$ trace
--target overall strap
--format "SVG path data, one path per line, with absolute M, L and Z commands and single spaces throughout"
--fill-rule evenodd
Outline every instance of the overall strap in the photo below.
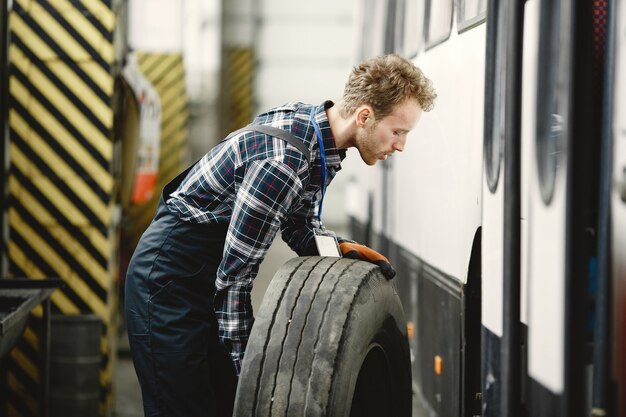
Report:
M 238 134 L 245 131 L 254 131 L 266 134 L 267 135 L 281 139 L 296 147 L 305 157 L 310 171 L 310 151 L 303 141 L 298 138 L 290 132 L 279 128 L 265 125 L 248 125 L 232 133 L 223 140 L 223 142 Z
M 249 131 L 255 131 L 284 140 L 295 147 L 306 157 L 309 174 L 309 179 L 311 169 L 310 152 L 304 142 L 288 131 L 275 127 L 264 125 L 248 125 L 233 132 L 220 142 L 221 143 L 242 132 Z M 166 185 L 163 190 L 163 196 L 167 199 L 171 193 L 175 191 L 182 182 L 192 168 L 199 160 L 195 162 Z

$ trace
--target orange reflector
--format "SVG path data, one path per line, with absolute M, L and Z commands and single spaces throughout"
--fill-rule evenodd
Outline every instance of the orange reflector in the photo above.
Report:
M 408 321 L 410 322 L 407 322 L 407 335 L 408 339 L 412 339 L 414 336 L 414 325 L 412 321 Z
M 443 362 L 442 358 L 438 355 L 437 354 L 434 358 L 434 371 L 436 375 L 441 375 L 443 368 Z
M 135 177 L 135 183 L 133 192 L 132 197 L 132 202 L 135 204 L 139 204 L 144 203 L 148 201 L 152 198 L 156 185 L 157 179 L 157 171 L 151 171 L 149 172 L 138 172 Z

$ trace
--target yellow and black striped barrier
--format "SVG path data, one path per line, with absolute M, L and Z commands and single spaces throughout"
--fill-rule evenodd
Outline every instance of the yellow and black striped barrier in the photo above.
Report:
M 222 72 L 222 99 L 223 103 L 222 108 L 222 136 L 225 136 L 251 122 L 253 117 L 254 102 L 253 85 L 254 55 L 251 47 L 227 47 L 224 51 L 224 60 Z
M 52 295 L 52 313 L 73 314 L 95 313 L 103 320 L 101 384 L 101 416 L 109 408 L 111 400 L 112 337 L 115 306 L 115 280 L 117 276 L 118 227 L 115 222 L 116 190 L 114 151 L 114 92 L 117 67 L 114 44 L 117 15 L 110 0 L 15 0 L 9 18 L 10 41 L 9 50 L 9 124 L 10 132 L 7 218 L 9 227 L 8 254 L 10 275 L 35 278 L 53 276 L 62 278 L 66 285 Z M 28 325 L 25 335 L 9 355 L 7 401 L 10 416 L 36 416 L 36 399 L 38 347 L 36 328 Z

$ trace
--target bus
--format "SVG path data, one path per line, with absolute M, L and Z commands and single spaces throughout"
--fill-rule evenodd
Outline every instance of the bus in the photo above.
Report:
M 512 2 L 492 0 L 357 0 L 360 25 L 357 36 L 359 60 L 383 53 L 398 53 L 412 60 L 433 82 L 438 95 L 434 110 L 426 114 L 409 137 L 404 151 L 378 164 L 377 169 L 348 165 L 347 210 L 352 238 L 386 253 L 398 271 L 395 281 L 407 317 L 411 350 L 412 382 L 415 401 L 429 416 L 626 416 L 626 4 L 612 0 L 531 0 Z

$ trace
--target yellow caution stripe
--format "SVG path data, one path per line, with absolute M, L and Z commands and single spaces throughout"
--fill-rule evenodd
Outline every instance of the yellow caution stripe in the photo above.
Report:
M 223 120 L 225 122 L 223 136 L 242 127 L 250 123 L 253 117 L 253 82 L 254 56 L 251 48 L 246 48 L 232 47 L 225 50 L 225 67 L 223 79 L 223 87 L 226 92 Z
M 51 311 L 58 314 L 98 314 L 105 325 L 103 337 L 113 337 L 115 329 L 113 323 L 118 262 L 117 257 L 119 234 L 113 213 L 116 202 L 116 189 L 114 143 L 114 88 L 119 64 L 116 60 L 114 33 L 119 22 L 111 0 L 15 0 L 9 18 L 9 127 L 8 224 L 7 254 L 9 275 L 31 278 L 60 277 L 66 285 L 51 294 Z M 9 391 L 7 409 L 10 415 L 28 417 L 37 415 L 37 396 L 38 326 L 28 327 L 23 337 L 9 356 Z M 105 344 L 107 348 L 102 354 L 103 381 L 101 385 L 105 416 L 111 395 L 110 366 L 111 345 Z M 31 317 L 41 316 L 41 308 L 36 308 Z

